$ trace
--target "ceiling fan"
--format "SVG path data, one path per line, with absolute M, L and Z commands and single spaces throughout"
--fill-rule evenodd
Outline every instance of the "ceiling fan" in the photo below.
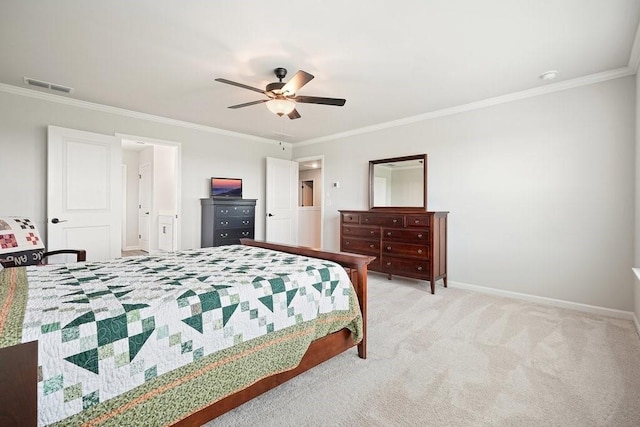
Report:
M 264 90 L 222 78 L 216 78 L 215 81 L 232 85 L 261 93 L 267 96 L 267 99 L 259 100 L 231 106 L 227 108 L 236 109 L 258 104 L 265 103 L 270 111 L 279 116 L 287 115 L 291 119 L 296 119 L 302 117 L 296 109 L 296 102 L 339 106 L 343 106 L 347 100 L 343 99 L 309 96 L 302 96 L 296 95 L 296 92 L 314 78 L 314 76 L 304 71 L 300 70 L 285 84 L 282 80 L 286 77 L 287 69 L 279 67 L 274 69 L 275 76 L 280 80 L 277 82 L 269 83 Z

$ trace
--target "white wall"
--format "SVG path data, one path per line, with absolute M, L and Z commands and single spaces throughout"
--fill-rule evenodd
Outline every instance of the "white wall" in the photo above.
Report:
M 324 247 L 339 249 L 339 226 L 338 209 L 366 209 L 368 205 L 368 160 L 424 153 L 428 153 L 428 210 L 449 210 L 448 278 L 452 281 L 626 311 L 633 310 L 633 281 L 632 277 L 634 221 L 634 126 L 635 114 L 634 77 L 626 77 L 480 109 L 312 145 L 294 147 L 294 157 L 325 155 L 324 169 L 326 182 L 341 181 L 340 188 L 327 187 L 325 202 Z
M 418 167 L 394 170 L 392 172 L 391 186 L 389 190 L 391 197 L 390 206 L 422 206 L 423 200 L 423 189 L 422 185 L 423 177 L 423 169 Z
M 256 238 L 264 238 L 265 156 L 291 159 L 291 149 L 279 145 L 170 124 L 63 104 L 0 91 L 0 182 L 3 188 L 3 196 L 0 202 L 0 215 L 23 215 L 31 217 L 35 220 L 42 234 L 46 234 L 46 136 L 47 125 L 52 125 L 112 135 L 118 133 L 181 142 L 182 169 L 181 184 L 182 199 L 181 238 L 179 249 L 200 247 L 200 198 L 210 197 L 209 181 L 211 176 L 242 176 L 244 197 L 257 199 L 256 212 Z

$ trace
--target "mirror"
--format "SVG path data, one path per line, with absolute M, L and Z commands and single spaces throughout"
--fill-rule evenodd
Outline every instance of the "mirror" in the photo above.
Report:
M 426 210 L 427 190 L 427 154 L 415 155 L 369 161 L 369 201 L 370 209 L 385 208 L 408 208 Z

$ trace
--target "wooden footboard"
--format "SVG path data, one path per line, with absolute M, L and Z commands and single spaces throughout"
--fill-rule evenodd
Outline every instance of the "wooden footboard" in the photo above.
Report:
M 199 426 L 245 403 L 263 393 L 285 382 L 354 346 L 350 333 L 347 329 L 343 329 L 313 342 L 309 347 L 298 366 L 294 369 L 270 376 L 199 411 L 178 422 L 173 426 Z M 363 339 L 358 345 L 358 356 L 366 359 L 367 319 L 367 266 L 375 257 L 318 250 L 306 247 L 270 243 L 248 239 L 241 239 L 241 244 L 333 261 L 343 266 L 349 274 L 357 294 L 363 319 Z

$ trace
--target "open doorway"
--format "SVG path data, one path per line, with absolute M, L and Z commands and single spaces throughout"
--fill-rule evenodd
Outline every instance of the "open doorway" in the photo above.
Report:
M 177 250 L 180 231 L 179 223 L 180 213 L 180 143 L 126 135 L 117 135 L 121 138 L 123 153 L 123 171 L 122 256 Z
M 298 244 L 315 248 L 322 248 L 322 239 L 323 217 L 324 212 L 323 205 L 323 194 L 324 172 L 323 168 L 324 156 L 317 156 L 313 157 L 294 159 L 299 165 L 298 190 L 299 188 L 298 207 Z

